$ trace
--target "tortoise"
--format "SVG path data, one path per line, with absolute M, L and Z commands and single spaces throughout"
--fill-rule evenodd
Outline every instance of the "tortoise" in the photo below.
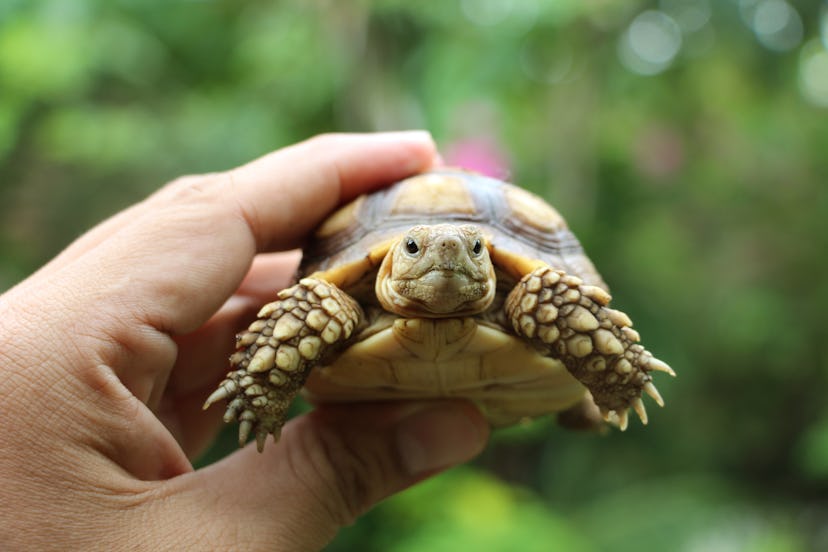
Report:
M 671 368 L 643 348 L 627 314 L 609 307 L 608 288 L 561 215 L 541 198 L 512 184 L 459 169 L 439 169 L 412 177 L 346 204 L 321 224 L 305 248 L 296 283 L 259 311 L 257 320 L 236 336 L 236 351 L 230 358 L 231 370 L 203 406 L 227 399 L 224 422 L 239 421 L 240 446 L 254 433 L 261 452 L 269 433 L 277 442 L 290 404 L 302 388 L 311 400 L 336 402 L 459 397 L 473 401 L 496 428 L 555 411 L 572 426 L 597 427 L 607 422 L 626 430 L 629 407 L 647 424 L 647 414 L 641 398 L 642 391 L 664 406 L 649 372 L 660 371 L 675 375 Z

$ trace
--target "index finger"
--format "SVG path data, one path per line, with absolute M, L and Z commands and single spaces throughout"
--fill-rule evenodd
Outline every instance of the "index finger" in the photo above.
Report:
M 95 283 L 128 281 L 128 285 L 112 286 L 111 291 L 121 294 L 116 303 L 137 303 L 134 311 L 156 327 L 172 333 L 187 333 L 202 324 L 240 284 L 256 252 L 292 248 L 341 202 L 428 168 L 435 158 L 435 145 L 425 131 L 357 135 L 326 135 L 277 151 L 231 171 L 181 179 L 162 189 L 130 212 L 130 218 L 121 228 L 109 229 L 101 242 L 80 258 L 94 263 Z M 81 270 L 77 275 L 88 284 L 88 274 Z
M 299 240 L 314 228 L 322 218 L 339 204 L 427 168 L 435 161 L 436 150 L 430 135 L 424 131 L 353 135 L 324 135 L 273 153 L 227 173 L 239 193 L 237 198 L 257 242 L 259 251 L 297 247 Z M 272 193 L 278 187 L 278 197 L 266 199 L 259 194 Z

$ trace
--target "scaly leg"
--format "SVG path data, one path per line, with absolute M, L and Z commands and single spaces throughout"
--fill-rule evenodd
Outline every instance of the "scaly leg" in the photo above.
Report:
M 362 310 L 354 300 L 331 283 L 311 278 L 305 278 L 295 285 L 280 292 L 277 300 L 264 306 L 246 332 L 239 333 L 236 337 L 237 350 L 230 358 L 232 370 L 205 402 L 204 409 L 223 398 L 229 400 L 224 417 L 224 422 L 239 421 L 239 443 L 242 447 L 251 433 L 255 432 L 258 450 L 262 452 L 268 432 L 278 440 L 290 404 L 304 384 L 311 369 L 329 353 L 345 344 L 364 317 Z
M 606 420 L 616 423 L 622 430 L 626 429 L 628 421 L 627 410 L 631 406 L 646 425 L 647 415 L 641 397 L 642 390 L 663 407 L 663 400 L 653 384 L 649 371 L 661 371 L 675 375 L 672 369 L 638 344 L 639 336 L 626 314 L 608 307 L 611 296 L 601 288 L 584 284 L 580 279 L 548 267 L 541 267 L 524 276 L 507 298 L 505 311 L 516 332 L 548 351 L 548 355 L 562 361 L 572 375 L 588 389 Z

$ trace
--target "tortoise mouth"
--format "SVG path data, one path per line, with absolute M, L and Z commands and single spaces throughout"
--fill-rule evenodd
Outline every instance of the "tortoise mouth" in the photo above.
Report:
M 472 281 L 475 279 L 473 274 L 465 267 L 459 264 L 453 263 L 447 263 L 446 265 L 436 266 L 429 269 L 423 274 L 417 278 L 411 278 L 413 279 L 428 280 L 440 278 L 447 281 L 451 280 L 462 279 L 468 281 Z
M 458 268 L 434 267 L 426 272 L 418 278 L 412 278 L 408 281 L 418 282 L 422 285 L 426 285 L 442 289 L 447 289 L 459 287 L 475 282 L 469 273 Z
M 410 279 L 389 280 L 383 288 L 386 295 L 388 309 L 405 316 L 439 317 L 460 316 L 479 313 L 487 308 L 494 296 L 494 287 L 488 280 L 476 281 L 458 271 L 434 268 L 418 278 Z

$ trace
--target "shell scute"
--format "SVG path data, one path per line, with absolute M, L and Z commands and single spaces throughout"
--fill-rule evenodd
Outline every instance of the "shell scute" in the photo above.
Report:
M 606 285 L 557 210 L 535 194 L 514 185 L 477 174 L 455 169 L 441 169 L 408 178 L 387 188 L 359 198 L 338 210 L 324 222 L 305 251 L 300 273 L 304 275 L 312 274 L 336 283 L 358 284 L 361 278 L 371 273 L 388 250 L 389 245 L 410 228 L 419 224 L 457 223 L 478 225 L 488 240 L 494 262 L 502 264 L 505 271 L 519 279 L 519 272 L 541 264 L 549 265 L 579 277 L 586 282 L 606 289 Z

